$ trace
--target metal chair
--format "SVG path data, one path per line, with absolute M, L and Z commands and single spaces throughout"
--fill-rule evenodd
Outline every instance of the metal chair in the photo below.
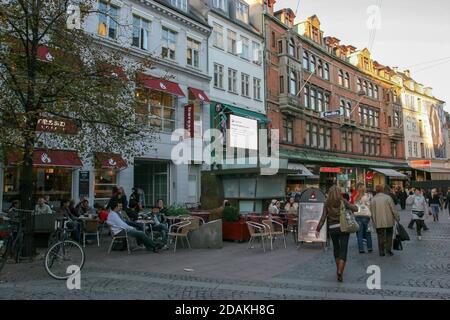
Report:
M 291 232 L 292 233 L 294 238 L 294 241 L 297 245 L 298 239 L 297 235 L 298 233 L 298 216 L 294 214 L 289 214 L 288 212 L 287 217 L 287 222 L 288 226 L 286 230 L 287 232 Z
M 246 222 L 250 234 L 250 238 L 248 248 L 249 250 L 253 241 L 253 240 L 258 238 L 261 239 L 263 250 L 265 253 L 265 248 L 264 237 L 269 237 L 269 234 L 270 235 L 266 226 L 262 224 L 250 221 Z
M 81 232 L 83 236 L 83 247 L 85 247 L 86 241 L 86 236 L 95 235 L 97 238 L 97 243 L 99 248 L 100 246 L 99 227 L 99 221 L 97 220 L 85 220 L 84 222 L 83 220 Z
M 263 220 L 262 223 L 268 227 L 269 236 L 271 243 L 271 250 L 273 250 L 273 243 L 277 236 L 282 236 L 285 248 L 287 248 L 286 244 L 284 227 L 283 224 L 275 220 Z
M 131 253 L 130 248 L 128 235 L 126 230 L 124 229 L 121 230 L 125 233 L 123 235 L 122 232 L 120 232 L 116 235 L 113 234 L 111 227 L 111 226 L 108 222 L 108 228 L 109 228 L 112 239 L 111 243 L 108 250 L 108 254 L 110 254 L 111 251 L 114 243 L 117 240 L 125 239 L 127 246 L 127 250 L 129 255 Z
M 188 234 L 191 229 L 190 226 L 192 224 L 192 220 L 185 220 L 187 221 L 183 221 L 171 225 L 169 230 L 168 237 L 173 239 L 174 236 L 175 238 L 174 249 L 174 253 L 176 252 L 177 242 L 178 238 L 185 239 L 186 239 L 189 249 L 190 247 L 190 242 L 189 244 Z

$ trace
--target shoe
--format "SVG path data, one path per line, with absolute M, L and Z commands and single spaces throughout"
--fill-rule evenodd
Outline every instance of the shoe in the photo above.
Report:
M 160 251 L 160 249 L 158 248 L 154 248 L 153 251 L 155 253 L 159 253 Z
M 337 277 L 338 282 L 343 282 L 343 278 L 342 274 L 339 274 L 338 272 Z
M 366 252 L 364 251 L 359 251 L 360 254 L 364 254 Z
M 395 254 L 391 251 L 388 251 L 387 255 L 388 253 L 388 256 L 392 256 Z
M 422 237 L 420 236 L 418 236 L 418 240 L 422 240 Z

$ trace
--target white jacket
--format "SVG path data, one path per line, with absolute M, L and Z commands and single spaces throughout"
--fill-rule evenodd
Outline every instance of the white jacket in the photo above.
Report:
M 411 207 L 412 212 L 411 213 L 414 220 L 425 220 L 425 217 L 428 213 L 428 205 L 426 199 L 421 195 L 422 196 L 417 196 L 414 194 L 407 197 L 406 204 L 411 205 L 412 205 L 412 209 Z M 416 214 L 412 213 L 415 211 L 424 212 L 424 216 L 420 217 Z

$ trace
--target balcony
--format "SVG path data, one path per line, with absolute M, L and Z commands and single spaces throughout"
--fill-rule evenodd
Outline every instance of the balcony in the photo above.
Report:
M 341 127 L 342 126 L 347 126 L 356 127 L 356 122 L 355 120 L 343 117 L 340 117 L 339 119 Z
M 301 110 L 301 106 L 300 99 L 297 97 L 290 94 L 281 94 L 279 97 L 280 112 L 287 114 L 297 113 Z
M 390 138 L 395 139 L 402 139 L 404 134 L 402 128 L 393 127 L 389 127 L 391 128 L 388 128 L 388 134 Z

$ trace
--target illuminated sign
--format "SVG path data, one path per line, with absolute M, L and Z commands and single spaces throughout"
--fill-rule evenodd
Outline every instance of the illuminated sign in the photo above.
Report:
M 341 172 L 341 168 L 325 167 L 321 167 L 320 170 L 320 172 L 329 173 L 339 173 Z
M 410 162 L 410 166 L 413 168 L 430 168 L 431 166 L 431 161 L 429 160 L 411 160 Z
M 230 136 L 230 147 L 242 148 L 245 149 L 258 150 L 258 124 L 257 120 L 245 118 L 237 116 L 230 114 L 230 128 L 229 132 Z

